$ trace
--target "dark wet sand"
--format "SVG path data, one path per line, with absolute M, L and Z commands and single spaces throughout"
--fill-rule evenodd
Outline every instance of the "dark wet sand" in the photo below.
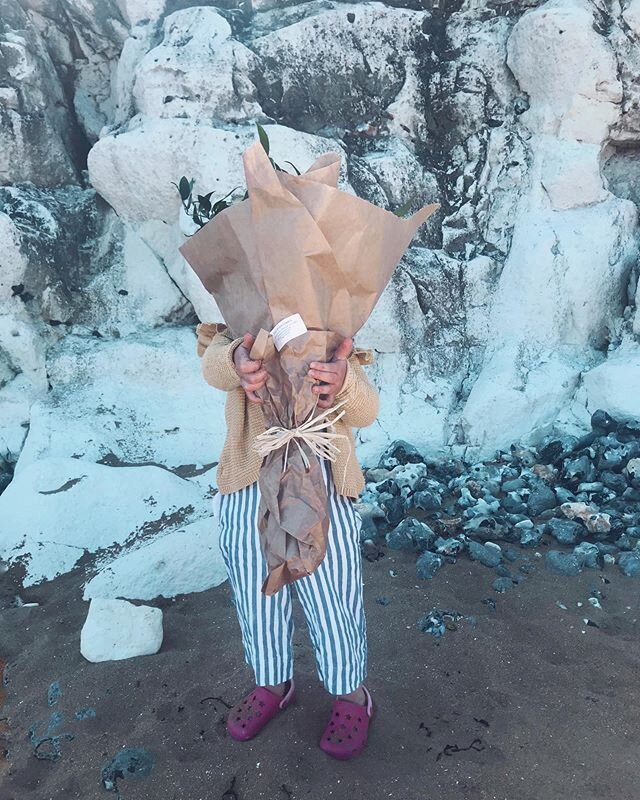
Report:
M 415 578 L 414 555 L 390 551 L 377 562 L 364 561 L 366 615 L 369 634 L 369 674 L 366 681 L 378 706 L 366 752 L 352 761 L 340 762 L 325 755 L 316 745 L 326 722 L 331 702 L 319 683 L 302 609 L 295 599 L 297 704 L 275 719 L 252 741 L 240 744 L 225 734 L 226 709 L 252 687 L 252 673 L 243 660 L 239 628 L 226 583 L 209 591 L 164 602 L 165 640 L 157 655 L 94 665 L 82 659 L 78 637 L 89 605 L 81 600 L 79 572 L 23 592 L 23 599 L 41 601 L 41 607 L 8 609 L 1 612 L 0 656 L 8 657 L 7 682 L 11 766 L 0 787 L 1 800 L 67 800 L 117 797 L 100 786 L 101 768 L 122 746 L 147 748 L 156 760 L 149 777 L 119 781 L 121 797 L 130 800 L 319 800 L 336 799 L 460 800 L 636 800 L 640 791 L 640 695 L 639 578 L 625 578 L 615 566 L 569 578 L 552 575 L 535 558 L 536 571 L 505 595 L 491 590 L 494 571 L 463 558 L 426 583 Z M 48 720 L 54 710 L 62 711 L 65 720 L 55 731 L 74 733 L 75 739 L 61 742 L 61 758 L 54 762 L 35 759 L 27 734 L 30 724 Z M 435 606 L 477 616 L 476 625 L 465 619 L 439 639 L 418 630 L 416 620 Z M 57 680 L 63 693 L 53 708 L 47 705 L 47 688 Z M 603 591 L 602 612 L 587 605 L 590 589 Z M 96 718 L 77 721 L 73 713 L 87 706 L 95 708 Z M 375 601 L 381 595 L 390 598 L 387 606 Z M 600 627 L 583 625 L 585 615 Z M 493 597 L 496 611 L 482 600 Z

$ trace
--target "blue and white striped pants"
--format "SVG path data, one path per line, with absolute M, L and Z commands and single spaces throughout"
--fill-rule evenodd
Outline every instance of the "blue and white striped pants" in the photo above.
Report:
M 351 499 L 336 492 L 329 462 L 323 461 L 323 474 L 328 487 L 330 519 L 326 556 L 313 573 L 284 586 L 275 595 L 267 596 L 260 591 L 268 570 L 261 548 L 258 525 L 260 495 L 258 482 L 228 495 L 216 495 L 219 524 L 219 545 L 228 574 L 241 631 L 245 660 L 255 673 L 256 685 L 276 685 L 293 676 L 293 631 L 291 587 L 295 586 L 305 614 L 315 655 L 318 676 L 329 693 L 338 695 L 351 693 L 363 682 L 367 671 L 367 634 L 362 591 L 363 586 L 360 541 L 361 518 Z

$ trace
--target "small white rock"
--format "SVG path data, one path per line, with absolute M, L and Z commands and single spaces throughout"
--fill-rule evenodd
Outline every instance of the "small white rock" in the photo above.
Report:
M 94 598 L 91 602 L 88 614 L 82 629 L 80 648 L 82 655 L 92 663 L 130 658 L 136 656 L 154 654 L 160 649 L 163 637 L 162 614 L 161 609 L 145 606 L 138 606 L 123 600 Z

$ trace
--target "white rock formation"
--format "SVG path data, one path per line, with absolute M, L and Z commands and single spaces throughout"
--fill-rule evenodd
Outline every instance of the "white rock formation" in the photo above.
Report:
M 576 395 L 576 403 L 583 404 L 588 413 L 592 413 L 599 408 L 606 409 L 614 418 L 626 421 L 637 421 L 640 417 L 640 347 L 634 342 L 627 340 L 605 361 L 582 375 L 581 385 Z
M 494 337 L 486 352 L 484 365 L 468 396 L 459 424 L 472 451 L 482 456 L 528 433 L 534 439 L 549 432 L 561 408 L 568 403 L 578 383 L 579 375 L 612 340 L 625 306 L 627 282 L 638 256 L 638 213 L 634 203 L 613 196 L 603 185 L 598 158 L 620 110 L 621 89 L 612 48 L 594 29 L 592 8 L 580 0 L 552 0 L 524 14 L 514 27 L 508 42 L 508 63 L 521 87 L 529 94 L 529 109 L 521 115 L 530 152 L 528 187 L 515 208 L 511 244 L 491 304 L 489 327 Z M 547 58 L 539 59 L 544 46 Z
M 57 376 L 54 389 L 31 405 L 29 435 L 16 465 L 14 479 L 0 498 L 0 556 L 24 561 L 27 568 L 25 583 L 29 585 L 71 569 L 85 552 L 102 552 L 101 568 L 108 568 L 97 581 L 102 596 L 127 596 L 147 599 L 164 592 L 166 596 L 216 585 L 227 578 L 217 546 L 217 530 L 210 509 L 219 444 L 224 435 L 223 396 L 203 381 L 195 349 L 195 333 L 189 328 L 165 328 L 106 341 L 69 334 L 49 354 L 48 369 Z M 145 578 L 133 580 L 129 570 L 139 568 L 142 549 L 157 568 L 144 570 Z M 172 561 L 167 557 L 172 545 L 179 543 L 180 557 Z M 16 419 L 21 406 L 15 397 Z M 7 388 L 20 386 L 17 378 Z M 135 586 L 142 594 L 131 594 Z
M 205 515 L 206 501 L 200 488 L 166 469 L 155 466 L 108 467 L 78 458 L 51 457 L 38 460 L 21 470 L 0 497 L 0 558 L 21 559 L 26 567 L 25 585 L 30 585 L 70 570 L 85 553 L 139 543 Z
M 220 584 L 227 579 L 227 573 L 219 553 L 217 528 L 210 516 L 176 529 L 165 535 L 154 537 L 135 549 L 131 549 L 116 557 L 99 558 L 96 567 L 96 574 L 85 584 L 84 599 L 97 598 L 121 598 L 151 600 L 159 596 L 172 597 L 182 593 L 201 591 Z
M 344 155 L 339 185 L 393 211 L 416 194 L 415 205 L 439 200 L 443 209 L 424 225 L 357 341 L 378 353 L 370 374 L 381 390 L 381 414 L 376 424 L 358 433 L 359 457 L 371 466 L 389 441 L 402 436 L 431 454 L 486 456 L 518 439 L 534 442 L 554 430 L 582 431 L 598 406 L 625 417 L 637 416 L 635 383 L 640 335 L 639 243 L 640 166 L 640 13 L 637 0 L 611 6 L 579 0 L 548 0 L 540 5 L 465 3 L 453 15 L 434 4 L 430 11 L 372 2 L 283 3 L 255 0 L 244 9 L 160 0 L 5 0 L 0 152 L 0 489 L 12 481 L 0 498 L 0 549 L 27 560 L 31 582 L 70 568 L 85 549 L 102 551 L 87 579 L 86 596 L 152 596 L 202 588 L 223 578 L 209 504 L 214 488 L 214 465 L 223 442 L 222 395 L 202 382 L 195 350 L 194 324 L 221 319 L 216 306 L 177 250 L 191 228 L 174 185 L 183 175 L 195 179 L 195 192 L 244 193 L 241 152 L 256 139 L 255 120 L 265 125 L 275 160 L 304 169 L 320 154 L 333 149 Z M 47 521 L 44 503 L 54 502 L 57 516 L 94 521 L 88 495 L 76 511 L 67 507 L 71 489 L 40 496 L 40 481 L 54 488 L 79 475 L 99 476 L 108 494 L 118 491 L 124 463 L 132 477 L 148 471 L 169 481 L 161 504 L 169 508 L 190 492 L 194 512 L 147 539 L 138 530 L 144 522 L 144 481 L 136 476 L 115 532 L 62 528 L 63 540 Z M 133 576 L 145 556 L 155 567 L 138 586 Z M 33 528 L 19 525 L 26 499 Z M 195 552 L 170 556 L 187 539 Z
M 220 438 L 224 434 L 223 395 L 204 382 L 196 352 L 196 337 L 192 329 L 167 327 L 107 341 L 67 335 L 50 353 L 51 368 L 57 376 L 55 388 L 33 406 L 30 433 L 16 466 L 16 474 L 41 459 L 54 457 L 77 458 L 94 463 L 132 465 L 148 463 L 167 468 L 187 478 L 216 460 Z
M 133 94 L 138 112 L 145 118 L 168 117 L 186 117 L 197 120 L 239 123 L 265 117 L 255 99 L 256 89 L 247 74 L 258 68 L 258 60 L 254 52 L 232 38 L 231 27 L 225 18 L 213 8 L 197 7 L 174 12 L 164 19 L 162 43 L 147 52 L 137 65 Z
M 317 129 L 323 126 L 364 124 L 394 103 L 405 84 L 405 63 L 411 63 L 414 50 L 425 37 L 420 25 L 429 18 L 426 12 L 389 7 L 382 2 L 353 3 L 337 3 L 264 34 L 251 39 L 249 44 L 261 59 L 260 89 L 265 98 L 262 108 L 268 115 L 277 110 L 286 124 L 296 123 L 303 130 Z
M 218 322 L 221 318 L 215 303 L 179 252 L 178 247 L 184 239 L 176 224 L 181 215 L 182 207 L 175 185 L 182 175 L 195 178 L 194 191 L 203 194 L 213 190 L 221 197 L 244 184 L 242 153 L 255 139 L 256 127 L 240 126 L 232 133 L 228 129 L 205 126 L 183 119 L 157 119 L 143 122 L 132 130 L 118 135 L 106 135 L 90 150 L 88 162 L 92 183 L 122 218 L 132 221 L 138 234 L 161 261 L 176 285 L 190 301 L 201 319 Z M 288 154 L 287 158 L 302 172 L 328 148 L 339 152 L 343 149 L 338 142 L 275 125 L 265 125 L 274 151 Z M 341 166 L 340 186 L 346 191 L 354 191 L 346 180 L 347 164 L 344 160 Z M 140 186 L 146 186 L 156 200 L 150 204 L 145 193 L 140 193 Z M 184 233 L 193 232 L 190 226 Z
M 85 659 L 94 663 L 124 659 L 157 653 L 161 646 L 163 637 L 162 610 L 154 607 L 138 606 L 123 600 L 113 599 L 92 599 L 87 616 L 81 631 L 80 650 Z
M 2 112 L 2 124 L 0 128 L 0 185 L 29 180 L 40 186 L 58 186 L 77 182 L 78 172 L 73 158 L 74 152 L 72 111 L 67 105 L 63 89 L 46 45 L 18 3 L 8 0 L 3 5 L 3 14 L 7 20 L 0 33 L 0 50 L 3 55 L 3 73 L 0 91 L 0 108 Z
M 515 26 L 509 38 L 507 63 L 522 90 L 529 95 L 530 107 L 520 118 L 530 129 L 542 134 L 551 134 L 559 138 L 601 144 L 619 115 L 619 106 L 622 99 L 622 86 L 618 77 L 615 53 L 607 39 L 595 30 L 593 5 L 586 0 L 548 0 L 544 4 L 525 13 Z
M 636 35 L 640 36 L 640 2 L 637 0 L 630 0 L 624 4 L 624 10 L 622 15 L 626 23 Z

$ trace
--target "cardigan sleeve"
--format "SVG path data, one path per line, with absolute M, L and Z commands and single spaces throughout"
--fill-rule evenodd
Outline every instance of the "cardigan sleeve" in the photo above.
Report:
M 213 387 L 225 391 L 231 391 L 241 386 L 240 379 L 235 369 L 233 358 L 234 351 L 243 341 L 242 337 L 234 340 L 224 331 L 217 331 L 212 337 L 204 350 L 200 355 L 201 359 L 201 369 L 204 380 Z
M 379 395 L 377 390 L 369 381 L 361 365 L 360 360 L 354 353 L 348 360 L 347 374 L 342 388 L 335 398 L 335 403 L 346 401 L 341 410 L 346 410 L 342 420 L 347 426 L 358 428 L 369 426 L 376 420 L 379 412 Z

